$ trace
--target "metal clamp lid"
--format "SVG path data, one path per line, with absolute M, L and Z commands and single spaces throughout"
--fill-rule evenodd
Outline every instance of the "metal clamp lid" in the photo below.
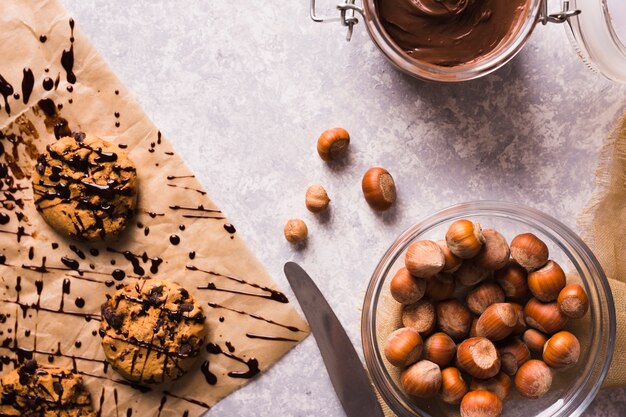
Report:
M 563 1 L 562 8 L 561 12 L 549 14 L 547 0 L 544 0 L 542 4 L 542 10 L 540 16 L 540 20 L 543 25 L 550 23 L 555 23 L 559 24 L 567 22 L 570 17 L 576 16 L 580 14 L 582 10 L 569 10 L 569 1 L 567 0 Z
M 356 12 L 364 16 L 363 8 L 354 4 L 356 0 L 347 0 L 343 3 L 341 3 L 336 6 L 340 13 L 339 17 L 320 16 L 316 14 L 316 0 L 311 0 L 310 5 L 310 16 L 313 21 L 326 23 L 340 21 L 342 25 L 348 27 L 348 31 L 346 37 L 347 42 L 351 40 L 354 25 L 358 23 L 358 19 L 356 16 Z

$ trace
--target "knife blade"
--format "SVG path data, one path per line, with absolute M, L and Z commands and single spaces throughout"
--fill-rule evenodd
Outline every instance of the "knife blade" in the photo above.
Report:
M 384 417 L 372 386 L 354 347 L 341 324 L 328 303 L 311 278 L 299 265 L 293 262 L 287 262 L 284 267 L 285 274 L 308 321 L 316 341 L 335 391 L 348 417 Z

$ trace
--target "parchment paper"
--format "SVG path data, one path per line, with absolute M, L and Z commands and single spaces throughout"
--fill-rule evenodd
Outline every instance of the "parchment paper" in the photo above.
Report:
M 308 328 L 238 236 L 235 227 L 213 203 L 165 138 L 160 134 L 77 27 L 71 32 L 70 18 L 57 0 L 0 1 L 0 140 L 3 150 L 0 160 L 1 191 L 0 202 L 0 277 L 2 281 L 0 311 L 0 361 L 2 372 L 10 372 L 19 361 L 32 356 L 39 361 L 72 368 L 83 375 L 99 416 L 198 416 L 255 375 L 256 362 L 262 372 L 308 334 Z M 71 130 L 88 132 L 122 146 L 136 164 L 140 187 L 137 215 L 119 241 L 109 244 L 89 244 L 71 241 L 55 233 L 35 210 L 29 177 L 37 154 L 55 139 L 54 129 L 63 130 L 62 119 L 66 119 Z M 209 342 L 220 347 L 203 352 L 193 372 L 170 386 L 143 387 L 128 384 L 105 363 L 98 333 L 101 304 L 117 285 L 131 283 L 142 275 L 175 281 L 187 288 L 203 304 L 209 328 Z M 26 68 L 32 71 L 35 87 L 27 101 L 22 86 Z M 58 115 L 47 114 L 37 103 L 48 98 L 57 106 Z M 217 189 L 232 192 L 228 184 L 219 184 L 219 161 L 215 161 Z M 112 273 L 117 269 L 124 271 L 125 279 L 115 280 Z M 177 235 L 181 243 L 173 244 L 169 236 Z M 75 58 L 70 69 L 71 51 Z M 4 103 L 5 95 L 11 111 Z

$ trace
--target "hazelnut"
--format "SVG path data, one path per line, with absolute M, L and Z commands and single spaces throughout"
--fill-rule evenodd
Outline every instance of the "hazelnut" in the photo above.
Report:
M 442 332 L 436 332 L 425 340 L 423 350 L 424 358 L 442 367 L 447 365 L 454 359 L 456 352 L 456 345 L 450 336 Z
M 379 211 L 383 211 L 388 209 L 392 206 L 396 199 L 396 189 L 394 181 L 388 171 L 382 168 L 375 167 L 368 170 L 363 177 L 362 182 L 362 189 L 365 199 L 372 208 Z
M 483 313 L 486 308 L 493 304 L 504 302 L 505 297 L 502 289 L 497 283 L 491 282 L 481 284 L 473 289 L 467 294 L 466 301 L 467 306 L 472 313 L 479 315 Z
M 430 334 L 434 330 L 436 322 L 435 305 L 428 299 L 424 298 L 413 304 L 405 305 L 402 312 L 402 322 L 405 327 L 409 327 L 419 332 L 422 337 Z
M 425 280 L 412 276 L 406 268 L 402 267 L 395 274 L 390 283 L 390 291 L 393 298 L 400 303 L 405 304 L 412 304 L 420 300 L 425 294 L 427 284 Z
M 459 340 L 467 336 L 469 332 L 472 320 L 472 316 L 469 310 L 457 299 L 451 299 L 438 303 L 436 308 L 437 316 L 437 324 L 440 329 L 454 339 Z
M 476 327 L 478 322 L 478 318 L 476 317 L 474 317 L 471 324 L 470 328 L 469 337 L 477 337 Z
M 523 333 L 522 339 L 529 349 L 531 351 L 535 353 L 543 353 L 543 348 L 548 339 L 545 335 L 537 330 L 533 329 L 528 329 Z
M 433 300 L 438 301 L 444 300 L 449 298 L 453 295 L 456 288 L 456 284 L 454 279 L 452 275 L 445 273 L 441 273 L 430 279 L 426 281 L 426 295 Z
M 349 132 L 342 128 L 332 128 L 323 132 L 318 139 L 317 146 L 317 150 L 320 157 L 327 162 L 338 159 L 346 153 L 350 140 Z
M 511 260 L 502 268 L 496 271 L 494 275 L 495 279 L 502 288 L 506 297 L 514 299 L 521 299 L 527 296 L 529 292 L 527 281 L 527 271 L 516 262 Z
M 509 247 L 505 237 L 495 230 L 493 229 L 487 229 L 482 231 L 483 239 L 483 245 L 481 249 L 474 259 L 475 262 L 478 266 L 488 270 L 497 270 L 503 268 L 508 263 L 510 254 Z
M 457 270 L 460 266 L 463 260 L 452 253 L 448 247 L 445 240 L 439 240 L 435 242 L 440 246 L 440 248 L 444 255 L 445 262 L 443 272 L 453 272 Z
M 514 303 L 510 303 L 514 309 L 517 316 L 517 322 L 512 332 L 513 335 L 519 335 L 523 334 L 526 329 L 526 323 L 524 315 L 523 308 L 520 304 Z
M 553 301 L 557 299 L 560 292 L 566 285 L 566 277 L 564 272 L 560 266 L 555 261 L 549 261 L 542 267 L 533 271 L 528 274 L 528 286 L 532 294 L 539 300 L 545 302 Z
M 486 279 L 490 276 L 490 271 L 487 270 L 480 267 L 473 262 L 473 260 L 468 260 L 464 262 L 454 274 L 459 283 L 465 286 L 471 286 L 476 284 Z
M 515 337 L 499 348 L 499 352 L 500 354 L 502 371 L 509 375 L 515 375 L 518 369 L 522 364 L 531 359 L 531 355 L 529 350 L 525 343 L 516 338 Z
M 284 228 L 284 235 L 287 240 L 292 243 L 299 243 L 304 241 L 307 237 L 308 233 L 308 229 L 305 222 L 300 219 L 289 219 Z
M 578 284 L 571 284 L 564 287 L 560 292 L 557 299 L 557 302 L 562 313 L 567 316 L 575 319 L 582 318 L 587 312 L 589 305 L 588 297 L 584 289 Z
M 450 225 L 446 234 L 446 243 L 452 253 L 458 257 L 464 259 L 468 259 L 477 255 L 481 248 L 483 243 L 483 238 L 480 224 L 472 222 L 468 220 L 462 219 L 454 222 Z
M 491 392 L 495 394 L 503 401 L 509 396 L 512 386 L 511 378 L 507 374 L 500 372 L 494 377 L 487 379 L 483 379 L 473 378 L 469 389 L 473 391 L 482 390 Z
M 461 417 L 500 417 L 503 410 L 503 403 L 497 395 L 491 392 L 482 390 L 471 391 L 464 396 L 461 402 L 460 411 Z
M 560 331 L 548 339 L 543 349 L 543 361 L 549 366 L 555 368 L 563 368 L 571 366 L 577 363 L 580 355 L 580 344 L 577 338 L 572 333 L 565 331 Z
M 319 212 L 327 208 L 329 204 L 330 200 L 326 191 L 321 185 L 316 184 L 309 187 L 306 192 L 306 196 L 305 203 L 308 210 L 315 213 Z
M 548 366 L 543 362 L 539 360 L 531 359 L 525 363 L 519 368 L 514 380 L 517 391 L 524 397 L 532 399 L 540 398 L 548 392 L 552 383 L 552 372 Z
M 564 327 L 568 320 L 567 316 L 563 315 L 556 302 L 548 303 L 543 303 L 535 298 L 531 298 L 524 308 L 524 314 L 527 325 L 536 329 L 544 333 L 554 333 L 560 330 Z
M 442 376 L 439 366 L 427 360 L 423 360 L 412 365 L 403 372 L 400 377 L 402 386 L 407 394 L 423 398 L 427 398 L 435 396 L 440 390 L 442 383 Z
M 545 243 L 532 233 L 525 233 L 517 236 L 511 241 L 510 250 L 512 258 L 523 267 L 530 271 L 541 267 L 547 263 L 549 256 L 549 250 Z
M 493 341 L 498 341 L 503 339 L 511 334 L 518 321 L 518 315 L 513 306 L 509 303 L 496 303 L 488 307 L 479 317 L 476 328 L 476 332 L 478 336 L 485 337 Z
M 405 367 L 414 363 L 418 360 L 422 352 L 423 346 L 422 339 L 418 332 L 413 329 L 404 327 L 392 332 L 387 339 L 384 351 L 385 356 L 392 365 L 399 367 Z
M 453 367 L 449 367 L 441 371 L 442 380 L 441 393 L 441 400 L 449 404 L 459 404 L 468 391 L 467 383 L 463 379 L 458 369 Z
M 405 255 L 405 266 L 412 275 L 423 278 L 431 278 L 442 270 L 445 262 L 444 256 L 440 248 L 435 242 L 428 240 L 420 240 L 412 243 L 408 248 Z
M 457 346 L 457 363 L 460 368 L 472 376 L 481 379 L 487 379 L 496 375 L 500 370 L 501 363 L 499 355 L 495 347 L 491 341 L 483 337 L 476 337 L 466 339 Z

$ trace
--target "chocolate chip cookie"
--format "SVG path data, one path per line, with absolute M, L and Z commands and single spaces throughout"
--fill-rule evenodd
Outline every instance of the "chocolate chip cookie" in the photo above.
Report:
M 76 132 L 72 137 L 64 137 L 46 147 L 46 151 L 39 156 L 32 177 L 32 183 L 36 207 L 48 224 L 64 235 L 85 240 L 110 240 L 116 238 L 126 226 L 133 214 L 136 205 L 138 188 L 136 170 L 132 162 L 125 153 L 112 144 L 97 137 Z
M 128 380 L 141 383 L 156 384 L 178 379 L 188 371 L 203 347 L 207 331 L 201 305 L 194 300 L 188 291 L 176 284 L 164 280 L 141 279 L 122 288 L 102 306 L 102 319 L 100 331 L 104 353 L 113 368 Z
M 0 410 L 0 416 L 65 417 L 95 417 L 96 415 L 92 406 L 90 394 L 83 385 L 82 377 L 70 371 L 56 367 L 43 366 L 32 360 L 28 360 L 18 368 L 0 378 L 1 391 Z

